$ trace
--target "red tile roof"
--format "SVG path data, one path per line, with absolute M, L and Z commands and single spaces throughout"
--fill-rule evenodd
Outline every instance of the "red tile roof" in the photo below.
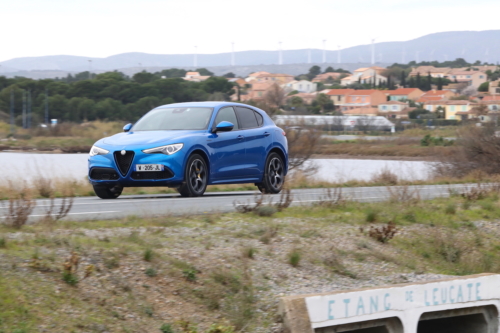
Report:
M 500 101 L 500 95 L 493 95 L 489 96 L 484 96 L 482 100 L 485 101 Z
M 354 89 L 332 89 L 326 94 L 329 95 L 347 95 L 355 91 Z
M 394 90 L 390 90 L 387 92 L 391 95 L 407 95 L 415 91 L 416 90 L 418 90 L 418 88 L 401 88 Z

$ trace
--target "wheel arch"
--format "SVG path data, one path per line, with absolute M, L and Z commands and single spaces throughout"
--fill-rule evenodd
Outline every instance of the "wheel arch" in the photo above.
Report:
M 274 152 L 278 154 L 282 158 L 283 162 L 285 165 L 285 175 L 287 174 L 288 170 L 288 161 L 285 154 L 281 148 L 277 147 L 273 147 L 268 153 L 266 157 L 266 161 L 267 160 L 267 156 Z
M 207 167 L 207 173 L 208 177 L 207 181 L 209 182 L 211 177 L 211 170 L 210 161 L 208 155 L 203 149 L 199 148 L 195 148 L 187 155 L 185 164 L 193 154 L 197 154 L 201 156 L 204 160 Z

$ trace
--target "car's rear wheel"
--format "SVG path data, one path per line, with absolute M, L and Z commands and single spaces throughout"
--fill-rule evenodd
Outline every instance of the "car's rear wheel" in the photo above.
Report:
M 104 199 L 114 199 L 118 198 L 121 194 L 123 190 L 123 187 L 117 186 L 110 187 L 110 186 L 97 185 L 93 185 L 93 188 L 95 193 L 99 198 Z
M 197 154 L 192 154 L 188 160 L 185 171 L 184 182 L 178 189 L 178 191 L 182 196 L 187 197 L 193 197 L 202 196 L 206 190 L 208 179 L 208 170 L 206 164 L 204 160 L 201 156 Z
M 280 192 L 284 184 L 285 178 L 285 170 L 283 160 L 279 154 L 273 152 L 267 157 L 265 167 L 263 179 L 262 183 L 257 184 L 258 189 L 263 193 L 272 194 L 276 194 Z

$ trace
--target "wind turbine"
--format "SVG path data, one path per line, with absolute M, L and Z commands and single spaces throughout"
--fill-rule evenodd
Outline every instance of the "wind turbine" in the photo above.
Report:
M 236 43 L 232 42 L 231 41 L 232 46 L 231 59 L 231 66 L 235 66 L 235 60 L 234 45 Z
M 195 50 L 193 61 L 193 65 L 195 68 L 196 70 L 197 64 L 197 46 L 194 46 Z
M 283 42 L 279 41 L 279 60 L 278 58 L 279 62 L 279 65 L 282 65 L 283 58 L 282 57 L 282 43 Z
M 324 38 L 323 43 L 323 58 L 322 60 L 324 60 L 321 62 L 326 63 L 326 41 Z
M 377 39 L 373 38 L 371 41 L 371 64 L 374 65 L 375 63 L 375 40 Z

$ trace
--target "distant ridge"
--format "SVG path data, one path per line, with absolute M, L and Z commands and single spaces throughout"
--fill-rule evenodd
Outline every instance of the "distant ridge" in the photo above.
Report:
M 460 31 L 435 33 L 411 40 L 400 42 L 385 42 L 376 44 L 375 58 L 377 63 L 386 64 L 406 62 L 413 60 L 435 60 L 442 61 L 463 58 L 470 62 L 478 60 L 496 63 L 500 60 L 500 30 L 490 30 L 486 31 Z M 92 58 L 80 56 L 57 55 L 51 56 L 17 58 L 1 62 L 0 74 L 27 71 L 51 71 L 74 72 L 88 71 L 91 65 L 93 71 L 105 71 L 132 68 L 169 68 L 173 67 L 184 68 L 193 68 L 193 55 L 185 54 L 159 55 L 136 52 L 113 55 L 105 58 Z M 276 65 L 278 61 L 278 51 L 242 51 L 235 54 L 237 66 Z M 347 48 L 341 51 L 341 59 L 344 64 L 368 63 L 371 58 L 370 44 Z M 198 67 L 213 67 L 221 66 L 230 68 L 231 53 L 220 53 L 218 54 L 198 54 L 197 59 Z M 283 61 L 285 65 L 307 63 L 309 49 L 283 50 Z M 322 61 L 322 50 L 316 49 L 310 49 L 312 62 L 317 63 Z M 336 65 L 337 57 L 337 51 L 327 51 L 327 63 Z M 88 60 L 93 60 L 90 65 Z

